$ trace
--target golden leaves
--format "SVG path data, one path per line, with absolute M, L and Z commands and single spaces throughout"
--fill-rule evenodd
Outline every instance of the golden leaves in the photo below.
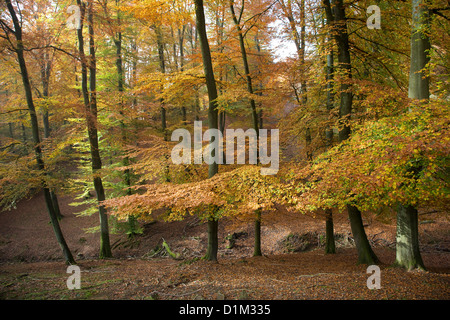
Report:
M 356 205 L 363 210 L 375 209 L 383 205 L 392 206 L 398 202 L 413 204 L 431 204 L 437 206 L 444 206 L 450 202 L 449 186 L 447 177 L 449 153 L 449 125 L 450 119 L 448 107 L 445 111 L 440 103 L 431 102 L 427 105 L 395 116 L 386 117 L 376 121 L 368 121 L 356 128 L 351 138 L 318 157 L 315 163 L 301 171 L 296 177 L 298 181 L 306 179 L 308 187 L 303 188 L 300 193 L 298 207 L 301 211 L 313 208 L 343 208 L 348 204 Z

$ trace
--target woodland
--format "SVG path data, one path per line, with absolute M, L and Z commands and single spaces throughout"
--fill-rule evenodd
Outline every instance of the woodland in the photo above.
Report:
M 450 147 L 450 2 L 443 0 L 209 0 L 76 0 L 0 0 L 0 233 L 0 298 L 198 299 L 450 299 L 450 250 L 449 207 Z M 173 151 L 180 141 L 172 135 L 179 128 L 194 134 L 194 123 L 201 121 L 203 131 L 214 129 L 226 136 L 228 129 L 254 130 L 256 142 L 266 141 L 271 153 L 280 152 L 277 174 L 260 174 L 264 164 L 260 143 L 255 163 L 173 163 Z M 82 293 L 65 289 L 66 265 L 79 265 L 84 271 L 82 281 L 92 283 Z M 368 290 L 366 268 L 371 265 L 382 265 L 382 290 Z M 215 138 L 202 139 L 200 149 L 215 156 L 218 150 L 208 148 Z M 67 230 L 81 225 L 84 218 L 90 221 L 74 239 Z M 26 240 L 33 256 L 16 259 Z M 250 160 L 250 136 L 242 151 Z M 88 237 L 91 255 L 80 249 Z M 56 248 L 51 255 L 44 254 L 44 245 Z M 291 227 L 281 240 L 278 230 Z M 23 280 L 33 277 L 34 289 Z M 132 247 L 141 242 L 139 256 Z M 38 229 L 37 216 L 45 222 Z M 184 245 L 175 245 L 182 236 Z M 194 150 L 186 156 L 194 160 Z

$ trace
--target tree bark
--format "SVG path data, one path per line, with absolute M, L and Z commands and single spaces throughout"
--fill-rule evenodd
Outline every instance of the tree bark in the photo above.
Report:
M 164 74 L 166 73 L 166 69 L 164 53 L 164 46 L 162 30 L 161 30 L 160 26 L 155 26 L 155 30 L 157 41 L 158 53 L 160 68 L 161 73 Z M 161 123 L 161 129 L 163 133 L 165 142 L 166 141 L 168 141 L 167 127 L 166 116 L 166 109 L 164 105 L 164 101 L 161 97 L 160 101 L 161 105 L 160 109 Z
M 248 92 L 252 94 L 254 93 L 248 60 L 242 29 L 240 25 L 240 22 L 235 13 L 234 6 L 234 0 L 230 0 L 230 9 L 234 23 L 238 33 L 241 55 L 243 63 Z M 250 102 L 253 128 L 256 132 L 258 139 L 259 133 L 259 121 L 256 106 L 254 99 L 250 98 Z M 244 11 L 244 8 L 240 9 Z
M 218 129 L 218 112 L 216 99 L 218 97 L 211 56 L 206 30 L 205 18 L 203 4 L 203 0 L 195 0 L 196 23 L 198 35 L 199 37 L 204 69 L 209 100 L 208 117 L 209 129 Z M 208 245 L 207 252 L 204 258 L 211 261 L 217 261 L 218 243 L 218 220 L 212 214 L 208 222 Z M 210 164 L 208 170 L 208 177 L 210 178 L 218 173 L 218 164 L 214 162 L 215 163 Z
M 44 53 L 42 59 L 41 71 L 42 91 L 42 96 L 45 100 L 50 96 L 49 89 L 50 78 L 52 65 L 51 61 L 46 53 Z M 53 206 L 58 220 L 62 220 L 63 216 L 60 209 L 57 196 L 55 192 L 51 188 L 50 192 Z M 44 138 L 49 138 L 51 130 L 49 120 L 49 111 L 47 107 L 43 113 Z
M 246 49 L 244 40 L 243 31 L 240 24 L 240 18 L 237 18 L 234 7 L 234 0 L 230 0 L 230 10 L 238 35 L 240 47 L 241 55 L 244 67 L 246 81 L 247 85 L 247 89 L 250 94 L 254 94 L 252 79 L 250 71 Z M 258 209 L 255 213 L 255 221 L 254 225 L 255 229 L 255 239 L 254 256 L 261 255 L 261 240 L 260 236 L 261 232 L 260 228 L 261 226 L 261 213 Z M 252 125 L 257 137 L 257 141 L 259 141 L 259 119 L 254 98 L 250 98 L 250 102 L 252 119 Z M 257 150 L 257 159 L 259 159 L 259 150 Z M 242 12 L 244 9 L 242 6 L 240 17 L 242 17 Z
M 106 213 L 106 209 L 103 205 L 99 204 L 106 199 L 102 179 L 98 174 L 102 167 L 99 145 L 97 126 L 97 102 L 96 79 L 96 72 L 97 74 L 96 64 L 94 31 L 93 12 L 93 0 L 88 0 L 88 19 L 89 41 L 90 63 L 89 62 L 90 98 L 90 122 L 89 138 L 91 147 L 92 167 L 94 175 L 94 187 L 96 191 L 99 205 L 100 233 L 101 231 L 100 251 L 99 255 L 100 259 L 112 257 L 109 235 L 108 217 Z
M 334 109 L 334 92 L 333 94 L 334 86 L 334 54 L 332 46 L 327 50 L 329 50 L 326 58 L 326 85 L 327 95 L 326 106 L 329 113 L 331 114 L 332 109 Z M 330 254 L 336 253 L 336 248 L 335 243 L 334 232 L 333 213 L 332 209 L 325 209 L 326 223 L 326 232 L 325 253 Z M 333 144 L 333 129 L 329 127 L 325 129 L 325 137 L 328 148 L 331 148 Z M 329 46 L 331 43 L 331 35 L 328 38 Z
M 14 139 L 13 124 L 14 123 L 9 122 L 8 124 L 9 130 L 9 134 L 11 139 Z
M 351 90 L 351 84 L 348 82 L 352 79 L 351 66 L 351 62 L 349 46 L 349 41 L 347 29 L 347 22 L 343 0 L 333 0 L 333 7 L 329 0 L 323 0 L 324 7 L 328 23 L 333 27 L 332 31 L 338 47 L 338 65 L 345 77 L 341 85 L 340 91 L 341 97 L 339 115 L 342 128 L 339 132 L 339 141 L 342 142 L 350 137 L 350 128 L 348 121 L 352 111 L 352 104 L 353 96 Z M 363 226 L 361 212 L 354 206 L 348 205 L 347 208 L 352 231 L 358 251 L 358 262 L 364 264 L 375 264 L 378 260 L 369 243 Z
M 395 264 L 409 270 L 417 268 L 419 269 L 426 270 L 420 253 L 419 244 L 418 221 L 418 214 L 417 209 L 412 206 L 406 206 L 399 204 L 397 211 L 397 224 L 396 247 L 396 260 Z
M 255 232 L 254 239 L 254 249 L 253 256 L 262 256 L 261 245 L 261 209 L 259 209 L 255 211 L 254 231 Z
M 373 251 L 368 240 L 363 224 L 362 219 L 361 213 L 356 207 L 348 205 L 347 208 L 349 216 L 351 227 L 352 232 L 355 242 L 358 253 L 358 263 L 371 265 L 378 264 L 379 260 Z
M 428 51 L 430 48 L 430 40 L 427 33 L 429 28 L 429 14 L 428 9 L 425 5 L 427 1 L 421 0 L 412 0 L 412 24 L 411 47 L 411 56 L 408 94 L 410 99 L 429 100 L 429 78 L 426 74 L 425 69 L 430 59 Z M 399 204 L 397 209 L 396 264 L 409 270 L 416 268 L 426 270 L 420 252 L 419 245 L 418 218 L 417 209 L 410 205 Z M 422 169 L 416 167 L 411 170 L 417 173 Z
M 57 216 L 53 206 L 50 190 L 45 180 L 47 174 L 45 171 L 45 165 L 43 160 L 41 148 L 37 115 L 32 95 L 32 89 L 24 55 L 24 48 L 22 36 L 22 28 L 10 0 L 5 0 L 6 4 L 14 25 L 14 34 L 17 41 L 15 50 L 18 60 L 28 108 L 31 122 L 35 155 L 39 170 L 42 172 L 43 178 L 42 183 L 47 210 L 49 214 L 51 222 L 57 241 L 63 252 L 64 259 L 67 264 L 76 264 L 76 263 L 66 242 L 59 224 Z
M 116 68 L 118 80 L 117 87 L 120 97 L 119 113 L 123 118 L 124 114 L 123 109 L 124 109 L 123 96 L 125 89 L 125 85 L 123 65 L 122 48 L 122 32 L 118 31 L 114 40 L 114 42 L 116 49 Z M 125 169 L 123 172 L 123 181 L 127 187 L 126 194 L 131 196 L 131 175 L 129 169 Z M 133 216 L 128 216 L 128 236 L 133 237 L 136 233 L 136 218 Z M 126 147 L 127 141 L 127 128 L 122 118 L 120 121 L 120 125 L 122 133 L 122 142 L 124 147 Z M 130 160 L 128 156 L 125 156 L 122 161 L 122 165 L 126 167 L 130 164 Z M 120 11 L 117 11 L 117 25 L 119 29 L 121 26 Z M 116 5 L 118 4 L 118 0 L 116 0 Z
M 334 234 L 334 226 L 333 222 L 332 209 L 327 209 L 325 210 L 326 222 L 326 232 L 325 249 L 325 253 L 328 254 L 332 254 L 336 253 L 335 241 Z
M 85 106 L 86 118 L 91 157 L 91 163 L 92 171 L 94 176 L 93 181 L 99 205 L 100 235 L 100 248 L 99 257 L 100 259 L 112 257 L 109 234 L 108 218 L 106 214 L 106 208 L 99 203 L 105 200 L 105 193 L 101 177 L 98 175 L 102 167 L 102 163 L 100 155 L 97 126 L 97 112 L 96 89 L 96 72 L 95 49 L 92 0 L 88 1 L 88 19 L 89 41 L 89 50 L 90 54 L 89 61 L 89 93 L 88 86 L 88 79 L 87 75 L 88 63 L 84 51 L 83 27 L 77 30 L 82 79 L 82 93 Z M 83 20 L 86 12 L 86 6 L 80 0 L 76 0 L 81 10 L 81 26 L 83 26 Z

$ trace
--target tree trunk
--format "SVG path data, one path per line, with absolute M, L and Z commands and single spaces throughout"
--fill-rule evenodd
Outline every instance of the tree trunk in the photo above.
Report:
M 63 216 L 60 209 L 57 195 L 56 194 L 52 189 L 50 192 L 50 194 L 51 198 L 55 213 L 59 221 L 60 220 L 64 217 Z
M 97 195 L 97 199 L 99 204 L 106 199 L 103 185 L 101 177 L 96 174 L 101 170 L 102 165 L 99 147 L 99 143 L 97 127 L 97 102 L 96 79 L 96 68 L 95 45 L 94 33 L 93 12 L 93 0 L 89 0 L 88 3 L 88 19 L 89 41 L 90 62 L 89 66 L 90 76 L 90 115 L 91 119 L 87 123 L 91 123 L 89 133 L 90 131 L 90 139 L 92 162 L 92 167 L 94 175 L 94 185 Z M 108 218 L 105 207 L 103 205 L 99 205 L 99 215 L 101 236 L 99 257 L 102 259 L 112 257 L 109 235 Z
M 334 92 L 333 94 L 334 86 L 334 56 L 333 49 L 331 46 L 327 55 L 326 64 L 326 82 L 327 96 L 326 105 L 329 112 L 331 115 L 331 111 L 334 107 Z M 334 233 L 333 213 L 332 209 L 325 209 L 326 221 L 326 234 L 325 253 L 330 254 L 336 253 Z M 331 148 L 333 144 L 333 131 L 331 127 L 327 127 L 325 131 L 325 137 L 328 148 Z M 328 40 L 331 44 L 331 35 Z
M 342 73 L 345 77 L 341 85 L 340 91 L 341 97 L 339 113 L 339 117 L 341 121 L 342 128 L 339 133 L 339 138 L 341 142 L 349 138 L 350 134 L 350 127 L 347 122 L 351 116 L 352 108 L 353 95 L 351 91 L 351 86 L 348 82 L 352 79 L 351 64 L 351 60 L 349 46 L 349 42 L 345 11 L 343 0 L 336 0 L 334 8 L 335 19 L 335 23 L 334 23 L 336 31 L 334 34 L 338 45 L 338 63 Z
M 345 9 L 343 0 L 333 0 L 333 7 L 328 0 L 323 0 L 324 7 L 328 23 L 333 27 L 332 31 L 338 47 L 338 65 L 345 77 L 344 81 L 341 84 L 340 93 L 341 97 L 339 113 L 342 128 L 339 132 L 339 141 L 342 142 L 350 137 L 350 127 L 347 120 L 351 117 L 353 94 L 352 96 L 350 81 L 352 77 L 351 68 L 351 61 L 349 47 L 349 40 L 348 36 Z M 355 206 L 347 206 L 353 236 L 357 247 L 359 263 L 374 264 L 378 259 L 369 244 L 362 222 L 361 213 Z
M 313 159 L 313 154 L 311 149 L 311 145 L 312 141 L 311 131 L 309 127 L 307 127 L 305 131 L 305 137 L 306 151 L 306 155 L 307 161 L 310 161 L 310 163 Z
M 45 178 L 46 174 L 45 169 L 45 165 L 42 156 L 42 152 L 40 144 L 40 140 L 38 122 L 32 94 L 32 90 L 24 55 L 24 50 L 22 38 L 22 29 L 14 8 L 12 5 L 10 0 L 5 0 L 6 4 L 14 25 L 14 32 L 17 42 L 17 46 L 15 49 L 17 56 L 25 92 L 27 104 L 29 111 L 32 129 L 35 155 L 39 170 L 43 173 L 44 178 L 42 182 L 47 210 L 49 214 L 54 232 L 58 242 L 63 252 L 64 259 L 67 264 L 75 264 L 75 261 L 65 240 L 56 215 L 51 198 L 50 191 L 46 183 Z
M 90 78 L 90 96 L 87 84 L 88 83 L 87 76 L 88 63 L 84 51 L 83 27 L 77 30 L 82 79 L 82 93 L 85 106 L 86 118 L 91 157 L 91 163 L 92 171 L 94 176 L 93 180 L 99 206 L 100 234 L 100 248 L 99 257 L 100 259 L 112 257 L 109 236 L 108 218 L 106 214 L 106 208 L 99 204 L 105 200 L 105 194 L 101 177 L 98 175 L 98 171 L 102 169 L 102 165 L 99 148 L 97 125 L 96 80 L 95 46 L 94 37 L 93 20 L 92 9 L 92 0 L 89 0 L 88 5 L 89 44 L 90 50 L 89 68 Z M 76 0 L 81 10 L 81 26 L 85 15 L 85 5 L 81 3 L 81 0 Z
M 332 209 L 327 209 L 325 210 L 326 222 L 326 232 L 325 253 L 328 254 L 332 254 L 336 253 L 335 243 L 334 232 L 333 218 L 332 213 Z
M 206 255 L 205 253 L 204 259 L 211 261 L 217 261 L 218 245 L 218 220 L 213 219 L 209 219 L 207 225 L 208 243 L 207 248 Z
M 8 124 L 9 130 L 9 134 L 11 139 L 14 139 L 13 124 L 14 123 L 9 122 Z
M 118 91 L 120 95 L 120 114 L 123 118 L 124 112 L 123 113 L 124 106 L 123 100 L 124 84 L 125 80 L 124 79 L 123 60 L 122 53 L 122 32 L 119 31 L 116 36 L 118 37 L 114 39 L 114 43 L 116 48 L 116 67 L 118 80 L 117 85 Z M 131 186 L 131 175 L 129 169 L 125 169 L 123 172 L 123 181 L 127 187 L 126 194 L 131 195 L 132 193 L 130 188 Z M 136 218 L 133 216 L 128 216 L 128 226 L 129 230 L 128 235 L 130 238 L 136 234 Z M 120 121 L 120 125 L 122 133 L 122 142 L 124 147 L 126 147 L 127 141 L 127 129 L 122 118 Z M 122 165 L 126 167 L 130 164 L 130 160 L 128 156 L 125 156 L 122 161 Z M 120 13 L 118 10 L 117 15 L 117 22 L 119 29 L 121 24 Z M 116 0 L 116 6 L 119 2 Z
M 42 97 L 47 100 L 50 95 L 49 92 L 49 87 L 51 72 L 52 64 L 47 54 L 44 54 L 42 60 L 41 72 L 42 88 Z M 49 120 L 49 111 L 47 107 L 43 114 L 44 136 L 46 139 L 50 137 L 50 132 L 51 132 Z M 54 210 L 59 221 L 63 218 L 59 205 L 57 196 L 54 190 L 50 190 L 51 197 L 53 206 L 54 206 Z
M 426 67 L 430 59 L 428 50 L 430 49 L 430 40 L 427 33 L 429 28 L 429 13 L 424 0 L 412 0 L 412 24 L 411 47 L 411 59 L 409 81 L 409 90 L 408 94 L 410 99 L 429 100 L 429 78 L 426 74 Z M 417 268 L 425 270 L 419 247 L 418 218 L 417 209 L 410 205 L 399 204 L 397 209 L 396 264 L 409 270 Z M 422 169 L 413 167 L 412 171 L 418 173 Z
M 409 86 L 408 95 L 410 99 L 428 100 L 430 95 L 429 90 L 429 77 L 426 71 L 426 67 L 430 60 L 429 51 L 431 47 L 430 40 L 428 35 L 430 19 L 428 8 L 425 6 L 426 2 L 425 0 L 412 0 L 412 24 L 411 47 L 411 56 L 409 80 Z
M 404 206 L 399 204 L 397 211 L 397 224 L 396 247 L 396 265 L 406 268 L 407 270 L 411 270 L 417 268 L 425 270 L 425 267 L 420 253 L 419 244 L 418 219 L 418 214 L 417 209 L 412 206 Z
M 25 126 L 23 122 L 21 122 L 21 123 L 22 139 L 24 143 L 26 143 L 28 139 L 27 138 L 26 130 Z M 21 111 L 20 113 L 20 117 L 22 115 Z
M 182 28 L 183 29 L 178 29 L 178 39 L 179 45 L 180 65 L 180 71 L 183 72 L 184 70 L 185 59 L 184 56 L 184 37 L 186 28 L 185 24 Z M 187 121 L 187 111 L 185 106 L 181 106 L 182 116 L 182 121 L 183 125 L 186 125 Z
M 165 60 L 164 53 L 164 47 L 163 36 L 162 31 L 159 26 L 156 26 L 155 29 L 157 41 L 158 53 L 161 74 L 165 74 L 166 72 Z M 160 109 L 161 123 L 161 129 L 164 137 L 164 141 L 168 141 L 167 127 L 166 118 L 166 110 L 164 106 L 164 101 L 161 97 L 160 101 L 161 105 Z M 162 86 L 160 90 L 163 90 Z
M 230 9 L 235 26 L 238 32 L 238 36 L 239 40 L 241 55 L 244 67 L 244 71 L 246 76 L 247 89 L 250 94 L 254 93 L 252 82 L 252 78 L 250 74 L 250 70 L 246 51 L 244 39 L 242 30 L 240 24 L 240 22 L 237 17 L 234 9 L 233 0 L 230 0 Z M 253 129 L 255 129 L 258 139 L 259 133 L 259 127 L 258 129 L 259 121 L 255 101 L 251 97 L 250 101 L 252 120 Z M 240 9 L 244 11 L 244 8 Z
M 299 55 L 301 66 L 302 77 L 301 86 L 301 91 L 304 105 L 305 104 L 306 104 L 308 100 L 307 95 L 307 87 L 305 79 L 305 70 L 306 72 L 305 63 L 305 41 L 306 36 L 305 5 L 305 0 L 301 0 L 299 5 L 300 7 L 300 13 L 301 27 L 300 38 L 301 52 L 300 50 Z
M 377 257 L 373 251 L 367 238 L 363 224 L 362 219 L 361 213 L 356 207 L 348 205 L 347 208 L 351 225 L 352 234 L 354 238 L 358 253 L 358 263 L 363 264 L 373 265 L 378 263 L 379 261 Z
M 247 90 L 250 94 L 254 93 L 248 60 L 244 39 L 242 30 L 240 24 L 240 18 L 238 19 L 235 12 L 234 7 L 234 1 L 230 0 L 230 11 L 232 15 L 233 20 L 238 33 L 241 55 L 244 67 L 244 71 L 246 75 Z M 261 213 L 258 209 L 255 213 L 255 242 L 254 255 L 261 255 L 260 236 L 261 232 L 260 228 L 261 222 Z M 257 141 L 259 141 L 259 119 L 256 107 L 255 99 L 250 98 L 250 102 L 252 119 L 252 125 L 257 137 Z M 242 17 L 242 12 L 244 9 L 242 6 L 241 10 L 241 14 L 238 16 Z M 257 159 L 259 159 L 259 149 L 257 152 Z
M 208 119 L 210 129 L 218 129 L 218 123 L 217 94 L 217 90 L 212 63 L 210 50 L 207 36 L 203 4 L 203 0 L 195 0 L 196 24 L 200 43 L 204 69 L 209 100 Z M 217 261 L 218 241 L 218 221 L 212 213 L 210 220 L 208 222 L 208 245 L 207 252 L 204 258 L 211 261 Z M 215 162 L 209 165 L 208 175 L 209 179 L 218 173 L 218 164 Z
M 259 209 L 255 211 L 254 232 L 255 230 L 254 241 L 254 251 L 253 256 L 262 256 L 261 247 L 261 209 Z

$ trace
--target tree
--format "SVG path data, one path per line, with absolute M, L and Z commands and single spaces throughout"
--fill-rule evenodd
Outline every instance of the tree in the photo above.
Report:
M 339 116 L 342 121 L 342 128 L 339 132 L 339 141 L 342 142 L 350 137 L 350 128 L 348 121 L 352 111 L 352 106 L 353 94 L 351 91 L 351 86 L 350 81 L 352 77 L 351 64 L 351 60 L 349 46 L 345 8 L 343 0 L 335 0 L 332 6 L 329 0 L 323 0 L 326 13 L 327 21 L 332 22 L 334 35 L 338 48 L 338 66 L 342 73 L 344 78 L 341 83 L 340 93 L 341 97 L 339 112 Z M 358 252 L 358 259 L 359 263 L 370 264 L 375 264 L 378 260 L 370 245 L 366 235 L 362 221 L 361 212 L 354 206 L 348 204 L 347 209 L 350 221 L 352 231 L 356 244 Z
M 37 91 L 39 97 L 43 99 L 45 105 L 42 116 L 43 123 L 44 129 L 44 138 L 47 139 L 50 137 L 51 130 L 49 120 L 49 108 L 47 100 L 49 99 L 50 95 L 50 80 L 55 53 L 55 49 L 44 48 L 37 54 L 36 59 L 40 66 L 40 78 L 42 85 L 42 91 Z M 54 209 L 59 220 L 63 217 L 61 213 L 59 205 L 57 196 L 54 190 L 50 190 L 51 197 Z M 38 31 L 45 32 L 38 27 Z
M 234 5 L 234 0 L 230 0 L 229 4 L 232 17 L 234 23 L 238 34 L 240 48 L 244 69 L 247 86 L 248 94 L 253 95 L 254 93 L 252 79 L 250 71 L 244 39 L 244 33 L 241 26 L 241 19 L 244 13 L 244 9 L 245 1 L 242 2 L 242 6 L 240 9 L 239 17 L 236 16 Z M 254 256 L 261 256 L 261 211 L 259 208 L 255 213 L 255 220 L 254 225 L 255 235 Z M 259 120 L 255 101 L 251 96 L 250 101 L 252 120 L 252 126 L 256 133 L 256 139 L 258 142 L 259 134 Z M 259 158 L 258 153 L 256 158 Z
M 203 4 L 203 0 L 195 0 L 195 7 L 197 31 L 199 37 L 205 75 L 209 101 L 208 118 L 209 129 L 218 129 L 218 118 L 217 99 L 218 95 L 212 63 L 210 50 L 207 36 L 205 18 Z M 204 258 L 211 261 L 217 261 L 218 241 L 218 222 L 213 213 L 208 221 L 208 245 L 207 252 Z M 210 179 L 218 173 L 218 164 L 215 162 L 209 165 L 208 176 Z M 212 137 L 210 143 L 214 142 Z
M 429 12 L 425 1 L 421 0 L 412 0 L 412 24 L 411 47 L 411 60 L 410 67 L 408 96 L 410 99 L 425 100 L 429 100 L 429 77 L 427 74 L 427 65 L 430 60 L 429 51 L 431 47 L 428 33 L 429 31 Z M 418 212 L 416 208 L 409 204 L 405 205 L 400 203 L 397 210 L 397 225 L 396 248 L 396 264 L 409 270 L 417 268 L 421 269 L 425 268 L 420 252 L 419 245 L 418 218 Z M 411 164 L 411 170 L 413 175 L 418 175 L 421 170 L 420 165 Z
M 1 21 L 2 28 L 6 31 L 6 37 L 10 43 L 14 51 L 16 52 L 19 65 L 28 108 L 32 127 L 33 141 L 36 161 L 39 169 L 42 175 L 42 183 L 46 205 L 57 240 L 63 252 L 64 257 L 67 264 L 75 264 L 75 261 L 65 240 L 59 224 L 57 215 L 52 202 L 51 192 L 46 182 L 47 171 L 46 171 L 42 153 L 37 116 L 32 94 L 32 90 L 24 53 L 25 50 L 22 33 L 22 25 L 10 0 L 5 0 L 5 2 L 13 24 L 13 28 L 9 27 L 4 21 Z M 8 34 L 13 34 L 16 40 L 15 47 Z
M 82 92 L 85 110 L 87 127 L 91 156 L 91 165 L 93 176 L 94 186 L 97 197 L 100 222 L 100 247 L 99 258 L 107 258 L 112 256 L 109 235 L 108 217 L 106 214 L 106 210 L 102 202 L 106 199 L 102 179 L 98 172 L 102 169 L 102 164 L 99 147 L 99 143 L 97 127 L 97 113 L 96 70 L 95 46 L 94 31 L 93 8 L 93 1 L 91 0 L 87 3 L 89 43 L 89 60 L 87 59 L 84 50 L 83 24 L 86 13 L 86 4 L 80 0 L 76 0 L 81 11 L 81 28 L 77 30 L 79 56 L 81 61 L 82 88 Z M 89 70 L 89 91 L 88 88 L 88 68 Z
M 327 111 L 331 113 L 331 112 L 334 107 L 334 55 L 333 48 L 331 45 L 328 49 L 328 53 L 326 57 L 326 91 L 327 89 L 326 98 L 326 105 Z M 333 214 L 333 210 L 330 208 L 325 209 L 326 229 L 326 233 L 325 252 L 332 254 L 336 252 L 335 245 L 334 233 Z M 326 130 L 325 134 L 327 141 L 329 147 L 332 147 L 333 141 L 333 129 L 329 127 Z M 327 37 L 330 44 L 331 42 L 331 35 Z

